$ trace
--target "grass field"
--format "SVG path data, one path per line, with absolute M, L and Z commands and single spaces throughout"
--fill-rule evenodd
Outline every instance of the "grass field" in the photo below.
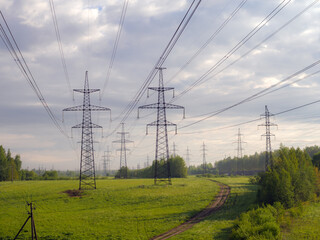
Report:
M 301 239 L 316 240 L 320 239 L 320 202 L 315 202 L 317 203 L 310 203 L 306 205 L 303 206 L 303 212 L 301 216 L 291 219 L 291 223 L 288 224 L 290 224 L 283 232 L 283 239 L 286 240 L 292 240 Z
M 38 181 L 0 182 L 0 239 L 12 239 L 16 234 L 28 216 L 26 202 L 32 200 L 36 208 L 34 215 L 36 228 L 39 239 L 146 239 L 164 232 L 178 225 L 202 209 L 212 200 L 219 190 L 215 183 L 204 178 L 191 177 L 186 179 L 173 179 L 173 186 L 153 186 L 153 179 L 109 180 L 98 180 L 97 189 L 86 191 L 82 197 L 70 197 L 62 191 L 76 188 L 79 181 Z M 28 239 L 30 235 L 30 224 L 27 224 L 27 232 L 23 232 L 23 239 Z M 237 184 L 233 184 L 237 193 Z M 248 180 L 242 178 L 242 183 Z M 236 182 L 236 178 L 229 181 Z M 227 183 L 227 179 L 220 179 Z M 242 198 L 238 197 L 237 203 Z
M 225 206 L 219 211 L 209 217 L 192 228 L 181 234 L 170 239 L 174 240 L 183 239 L 190 240 L 194 239 L 201 240 L 209 240 L 207 239 L 222 240 L 229 239 L 234 220 L 243 212 L 245 212 L 251 205 L 255 203 L 256 197 L 257 186 L 248 183 L 248 177 L 235 177 L 229 178 L 214 178 L 218 181 L 226 184 L 231 187 L 231 194 Z

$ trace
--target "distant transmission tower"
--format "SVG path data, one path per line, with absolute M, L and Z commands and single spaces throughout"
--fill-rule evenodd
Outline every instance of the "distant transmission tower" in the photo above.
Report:
M 176 146 L 174 141 L 173 143 L 172 156 L 175 157 L 176 157 Z
M 91 118 L 91 111 L 111 111 L 109 108 L 91 105 L 90 102 L 90 93 L 101 91 L 98 89 L 89 89 L 88 72 L 86 70 L 85 77 L 84 89 L 74 89 L 75 92 L 79 92 L 84 94 L 83 101 L 83 105 L 63 109 L 63 111 L 83 111 L 83 116 L 82 123 L 74 126 L 72 128 L 82 128 L 81 149 L 80 172 L 80 176 L 79 189 L 92 188 L 96 189 L 95 172 L 94 154 L 93 143 L 93 137 L 92 128 L 103 128 L 96 124 L 92 123 Z
M 147 125 L 146 134 L 148 134 L 148 126 L 156 126 L 156 143 L 155 158 L 155 162 L 154 183 L 157 184 L 157 182 L 165 182 L 171 185 L 171 176 L 169 160 L 169 152 L 168 143 L 167 126 L 175 126 L 175 132 L 177 133 L 177 125 L 166 120 L 166 109 L 183 109 L 183 117 L 184 115 L 184 107 L 167 103 L 165 101 L 165 91 L 173 90 L 175 88 L 169 87 L 164 87 L 163 80 L 163 75 L 162 70 L 166 68 L 156 68 L 159 69 L 159 87 L 151 87 L 147 88 L 158 92 L 158 102 L 151 104 L 138 107 L 138 118 L 139 116 L 139 109 L 157 109 L 157 120 Z
M 204 174 L 208 173 L 207 172 L 207 168 L 206 157 L 206 151 L 207 151 L 206 146 L 203 141 L 202 150 L 203 162 Z
M 237 159 L 242 159 L 242 173 L 244 176 L 244 163 L 242 157 L 243 159 L 243 150 L 244 150 L 242 146 L 243 143 L 245 143 L 242 139 L 243 134 L 240 133 L 240 127 L 238 130 L 238 134 L 236 135 L 237 137 L 237 150 L 236 148 L 237 152 Z M 238 167 L 236 164 L 236 172 L 238 171 Z M 237 162 L 239 161 L 235 161 Z
M 111 151 L 109 150 L 109 146 L 107 146 L 107 151 L 104 151 L 104 155 L 102 156 L 103 160 L 103 167 L 104 175 L 107 176 L 107 174 L 110 170 L 110 153 Z
M 129 132 L 125 132 L 124 129 L 124 123 L 121 123 L 122 127 L 122 131 L 121 132 L 117 132 L 117 134 L 120 134 L 120 140 L 112 141 L 115 143 L 120 143 L 120 149 L 117 149 L 117 151 L 120 151 L 120 167 L 119 174 L 120 174 L 119 178 L 127 178 L 128 176 L 127 160 L 127 156 L 126 152 L 130 150 L 126 148 L 126 143 L 129 143 L 134 142 L 126 139 L 126 135 L 130 133 Z M 123 171 L 124 169 L 124 173 Z
M 272 159 L 271 138 L 269 137 L 274 136 L 276 135 L 272 134 L 271 135 L 270 128 L 272 126 L 277 126 L 277 124 L 271 123 L 270 122 L 270 116 L 272 116 L 275 114 L 270 114 L 270 113 L 266 104 L 265 107 L 265 113 L 260 116 L 266 117 L 265 118 L 265 123 L 263 124 L 258 125 L 261 126 L 265 126 L 266 128 L 266 133 L 260 136 L 265 136 L 266 138 L 266 155 L 265 166 L 265 170 L 266 172 L 269 166 L 272 168 L 273 164 Z
M 186 163 L 189 168 L 190 165 L 190 152 L 188 147 L 187 145 L 186 156 Z

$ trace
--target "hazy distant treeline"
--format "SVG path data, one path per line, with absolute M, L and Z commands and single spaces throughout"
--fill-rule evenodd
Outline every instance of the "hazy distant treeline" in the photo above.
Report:
M 262 153 L 256 153 L 252 155 L 249 156 L 245 155 L 245 156 L 241 158 L 233 157 L 234 158 L 229 157 L 223 160 L 216 162 L 215 165 L 216 171 L 220 174 L 224 174 L 253 175 L 259 172 L 261 172 L 265 170 L 265 162 L 266 156 L 265 152 L 260 152 Z M 316 146 L 307 147 L 303 150 L 312 158 L 316 153 L 320 152 L 320 147 L 315 145 Z M 280 154 L 279 150 L 275 150 L 272 154 L 274 158 L 277 158 Z
M 141 169 L 134 170 L 130 170 L 125 168 L 123 168 L 117 172 L 115 177 L 117 178 L 121 177 L 121 178 L 127 174 L 128 179 L 129 178 L 152 178 L 154 177 L 155 167 L 155 162 L 154 160 L 152 166 Z M 187 169 L 184 159 L 179 156 L 175 156 L 177 157 L 171 157 L 169 160 L 170 169 L 171 177 L 174 178 L 182 178 L 187 177 Z M 161 172 L 167 172 L 167 162 L 163 160 L 162 160 L 158 162 L 158 170 Z M 127 171 L 127 173 L 124 172 Z

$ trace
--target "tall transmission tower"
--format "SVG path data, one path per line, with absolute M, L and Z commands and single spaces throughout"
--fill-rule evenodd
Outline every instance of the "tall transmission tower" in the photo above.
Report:
M 92 123 L 91 118 L 91 111 L 111 111 L 109 108 L 92 105 L 90 103 L 90 93 L 101 91 L 98 89 L 89 89 L 88 72 L 86 70 L 85 77 L 84 89 L 74 89 L 73 91 L 82 93 L 84 94 L 83 101 L 83 105 L 63 109 L 63 111 L 82 111 L 83 113 L 82 123 L 76 125 L 71 128 L 82 128 L 81 149 L 80 174 L 79 189 L 92 188 L 96 189 L 95 172 L 94 152 L 93 143 L 93 135 L 92 128 L 103 128 L 96 124 Z
M 243 143 L 245 143 L 242 139 L 243 134 L 240 133 L 240 128 L 238 128 L 238 132 L 236 136 L 237 136 L 237 150 L 236 148 L 237 152 L 237 160 L 242 159 L 242 173 L 244 176 L 244 163 L 242 157 L 243 159 L 243 150 L 244 150 L 242 146 Z M 236 165 L 236 173 L 238 170 L 238 166 Z M 236 161 L 236 164 L 237 164 L 238 161 Z
M 201 152 L 202 150 L 203 162 L 203 166 L 204 174 L 208 173 L 207 172 L 207 168 L 206 157 L 206 150 L 207 152 L 206 145 L 205 146 L 204 141 L 202 145 L 202 149 Z
M 260 136 L 264 137 L 265 135 L 266 139 L 266 154 L 265 167 L 265 171 L 267 171 L 269 166 L 272 168 L 273 164 L 272 159 L 272 155 L 271 140 L 271 136 L 276 136 L 270 132 L 270 127 L 273 126 L 277 126 L 277 124 L 271 123 L 270 120 L 270 116 L 272 116 L 275 114 L 270 114 L 270 113 L 266 104 L 265 107 L 265 113 L 260 116 L 266 117 L 265 118 L 265 123 L 263 124 L 258 125 L 261 126 L 265 126 L 266 128 L 266 133 Z
M 146 130 L 146 134 L 148 134 L 148 126 L 156 126 L 156 144 L 154 168 L 154 183 L 157 184 L 157 182 L 165 182 L 171 185 L 171 176 L 169 160 L 169 152 L 168 143 L 167 126 L 175 126 L 175 133 L 177 133 L 177 125 L 168 121 L 166 117 L 166 109 L 183 109 L 183 117 L 185 117 L 185 112 L 184 107 L 168 103 L 165 102 L 165 91 L 173 90 L 175 88 L 169 87 L 164 87 L 163 80 L 163 68 L 157 68 L 159 71 L 159 87 L 150 87 L 147 89 L 159 92 L 158 93 L 158 102 L 156 103 L 145 105 L 138 107 L 138 119 L 139 117 L 139 109 L 157 109 L 157 120 L 147 125 Z
M 130 150 L 127 148 L 126 147 L 126 143 L 130 143 L 134 142 L 126 139 L 126 135 L 130 133 L 129 132 L 125 132 L 124 129 L 124 123 L 121 123 L 122 127 L 122 131 L 121 132 L 117 132 L 117 134 L 120 134 L 120 140 L 112 141 L 115 143 L 120 143 L 120 149 L 117 149 L 117 151 L 120 151 L 120 163 L 119 178 L 127 178 L 128 176 L 127 160 L 127 156 L 126 152 Z

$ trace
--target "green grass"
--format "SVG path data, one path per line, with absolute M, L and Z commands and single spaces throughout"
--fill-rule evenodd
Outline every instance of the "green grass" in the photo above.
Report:
M 205 207 L 214 197 L 219 189 L 215 183 L 204 178 L 191 177 L 186 179 L 173 179 L 173 186 L 153 186 L 153 179 L 109 180 L 98 180 L 96 190 L 89 190 L 81 197 L 70 197 L 62 191 L 77 188 L 79 181 L 38 181 L 0 182 L 0 239 L 13 239 L 27 217 L 26 201 L 33 201 L 36 208 L 34 215 L 36 228 L 39 239 L 147 239 L 164 232 L 180 224 Z M 30 222 L 26 226 L 27 232 L 23 232 L 23 239 L 30 239 Z M 220 179 L 226 181 L 228 179 Z
M 284 229 L 283 230 L 283 239 L 285 240 L 289 240 L 304 239 L 313 240 L 320 239 L 320 202 L 315 202 L 317 203 L 310 203 L 303 206 L 303 211 L 301 216 L 296 217 L 289 219 L 289 223 L 286 224 L 290 225 Z
M 183 233 L 169 239 L 173 240 L 188 239 L 206 240 L 211 239 L 219 240 L 218 239 L 224 240 L 229 238 L 234 221 L 241 213 L 247 211 L 250 206 L 255 203 L 256 197 L 257 186 L 248 183 L 248 177 L 234 177 L 230 178 L 213 178 L 218 181 L 226 184 L 231 187 L 231 193 L 230 197 L 227 201 L 227 204 L 219 211 L 207 218 L 203 221 L 195 225 L 190 229 Z

